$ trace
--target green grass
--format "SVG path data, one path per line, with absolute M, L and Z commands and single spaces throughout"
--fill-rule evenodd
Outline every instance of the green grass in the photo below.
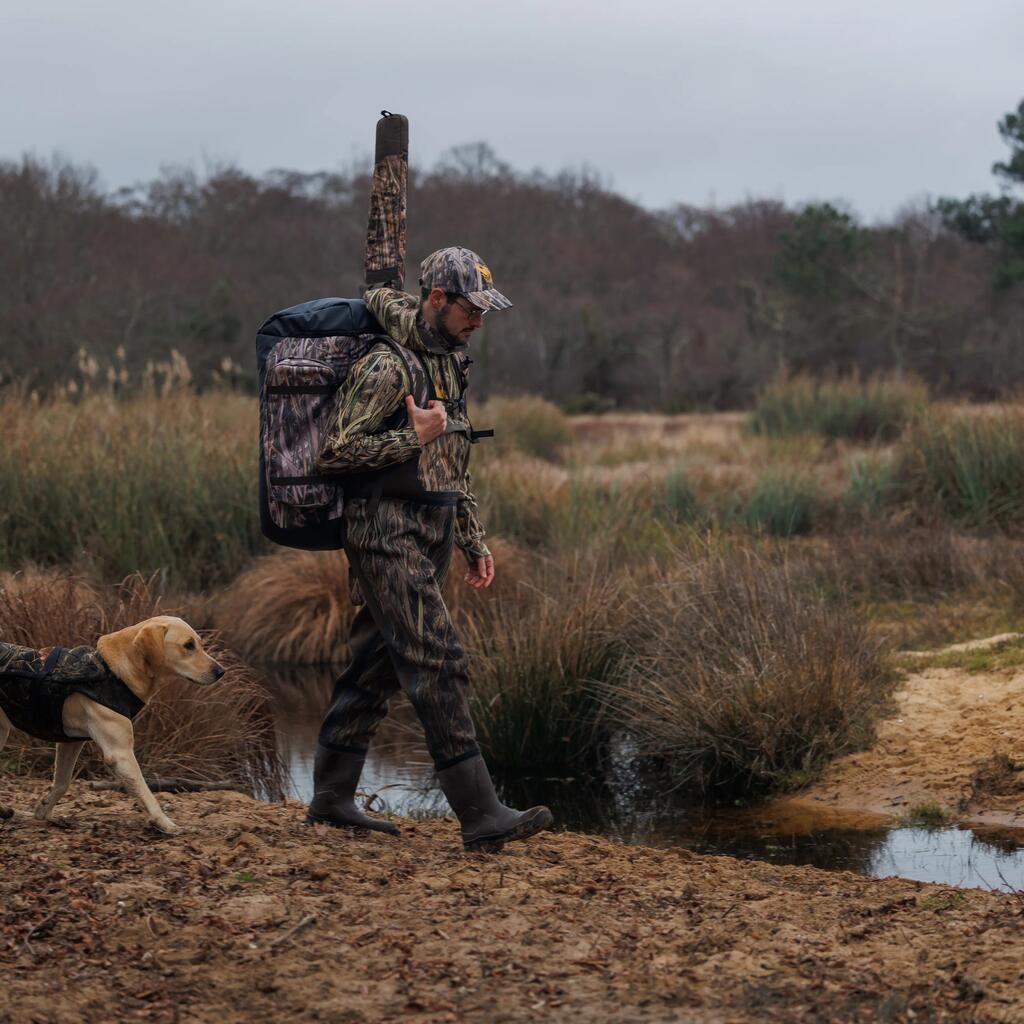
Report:
M 942 806 L 935 802 L 923 802 L 911 807 L 904 819 L 904 824 L 925 828 L 938 828 L 948 825 L 951 820 L 950 814 Z
M 904 428 L 927 404 L 927 388 L 914 379 L 899 377 L 879 377 L 864 381 L 857 376 L 824 381 L 801 375 L 780 378 L 760 396 L 749 420 L 749 428 L 756 434 L 775 437 L 804 433 L 816 433 L 830 439 L 847 439 L 872 442 L 894 440 Z

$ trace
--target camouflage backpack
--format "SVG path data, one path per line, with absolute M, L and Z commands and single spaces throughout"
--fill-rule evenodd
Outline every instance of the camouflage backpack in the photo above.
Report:
M 257 336 L 260 447 L 259 490 L 261 529 L 268 538 L 281 545 L 310 550 L 328 550 L 342 547 L 341 522 L 344 505 L 344 473 L 318 474 L 315 466 L 323 440 L 332 423 L 336 394 L 354 363 L 378 343 L 387 342 L 405 363 L 413 384 L 416 403 L 425 406 L 430 396 L 429 381 L 416 356 L 386 335 L 361 300 L 323 297 L 275 313 L 260 326 Z

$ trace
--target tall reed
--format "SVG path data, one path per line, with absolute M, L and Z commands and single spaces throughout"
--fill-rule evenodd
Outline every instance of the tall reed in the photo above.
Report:
M 10 395 L 0 399 L 0 428 L 5 440 L 0 452 L 0 564 L 16 568 L 26 563 L 73 568 L 103 580 L 115 581 L 132 572 L 161 571 L 176 589 L 202 589 L 235 576 L 265 545 L 260 535 L 256 500 L 256 407 L 254 401 L 234 395 L 200 396 L 178 393 L 120 401 L 105 396 L 37 403 Z

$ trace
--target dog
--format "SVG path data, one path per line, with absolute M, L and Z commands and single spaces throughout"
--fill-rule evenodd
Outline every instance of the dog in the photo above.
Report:
M 0 751 L 6 744 L 13 725 L 40 739 L 57 742 L 53 786 L 33 811 L 35 819 L 46 820 L 68 788 L 81 750 L 90 738 L 99 745 L 104 761 L 120 784 L 141 803 L 154 827 L 168 835 L 179 831 L 178 826 L 164 813 L 144 779 L 134 753 L 134 733 L 132 721 L 164 680 L 180 677 L 198 684 L 211 684 L 223 677 L 225 669 L 203 650 L 198 634 L 183 620 L 173 616 L 157 616 L 99 638 L 95 649 L 53 647 L 41 651 L 0 643 Z

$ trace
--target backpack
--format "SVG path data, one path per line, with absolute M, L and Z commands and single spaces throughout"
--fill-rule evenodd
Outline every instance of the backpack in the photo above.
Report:
M 425 406 L 430 396 L 429 381 L 417 359 L 384 331 L 361 299 L 321 298 L 274 313 L 260 327 L 257 334 L 260 454 L 259 459 L 259 502 L 262 533 L 279 545 L 309 550 L 333 550 L 343 547 L 344 473 L 317 474 L 316 463 L 324 439 L 332 424 L 336 395 L 354 363 L 379 343 L 388 343 L 403 361 L 413 382 L 416 403 Z

